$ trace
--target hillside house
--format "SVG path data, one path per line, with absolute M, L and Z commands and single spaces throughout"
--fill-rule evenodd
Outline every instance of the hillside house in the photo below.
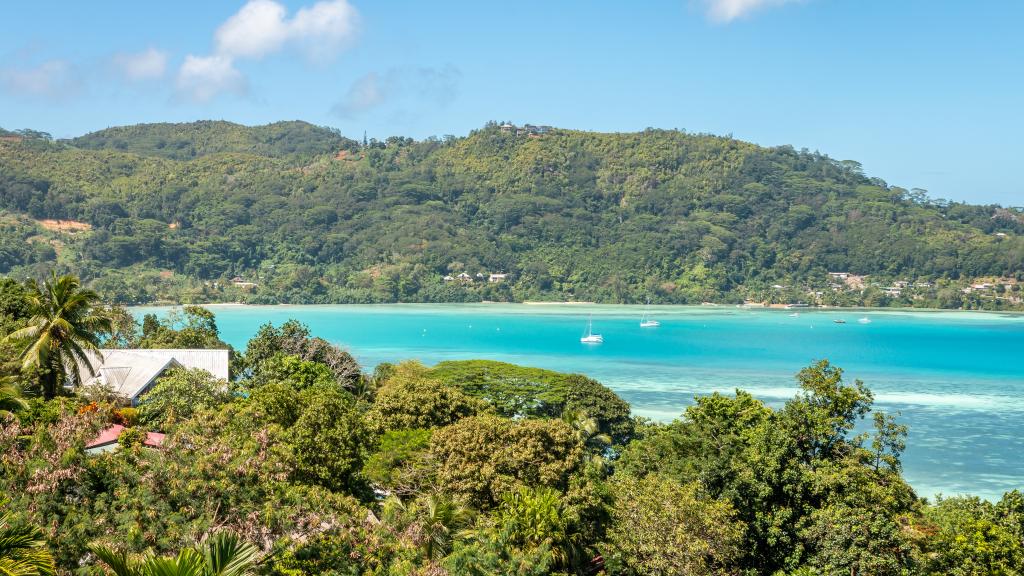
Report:
M 488 283 L 495 283 L 502 282 L 506 280 L 508 275 L 504 273 L 491 273 L 488 277 Z
M 100 386 L 108 388 L 126 404 L 137 405 L 141 395 L 151 389 L 161 376 L 173 368 L 203 369 L 218 379 L 227 380 L 229 376 L 229 350 L 187 349 L 101 349 L 98 354 L 87 352 L 93 371 L 83 364 L 79 364 L 78 369 L 82 379 L 81 386 Z
M 231 281 L 232 285 L 244 289 L 252 289 L 258 286 L 256 283 L 244 280 L 241 276 L 235 276 Z

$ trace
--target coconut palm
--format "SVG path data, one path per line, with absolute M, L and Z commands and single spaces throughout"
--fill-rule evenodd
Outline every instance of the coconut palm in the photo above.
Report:
M 252 574 L 258 560 L 259 550 L 253 545 L 243 541 L 236 535 L 224 532 L 208 538 L 203 545 L 197 548 L 185 548 L 175 557 L 158 557 L 149 555 L 137 560 L 130 559 L 126 552 L 117 552 L 105 546 L 93 546 L 89 549 L 105 564 L 115 576 L 244 576 Z
M 428 494 L 408 503 L 394 496 L 387 499 L 382 506 L 382 517 L 385 523 L 393 529 L 405 529 L 410 526 L 414 526 L 418 535 L 417 544 L 427 561 L 435 561 L 447 555 L 451 550 L 457 534 L 471 522 L 470 510 L 458 502 L 443 494 Z
M 42 533 L 38 528 L 31 526 L 14 528 L 9 523 L 9 514 L 4 512 L 0 514 L 0 574 L 7 576 L 52 576 L 55 572 L 55 564 Z M 0 500 L 0 506 L 5 506 L 6 502 Z
M 445 495 L 432 494 L 425 497 L 420 503 L 419 522 L 425 539 L 423 549 L 426 557 L 431 560 L 435 560 L 446 555 L 451 551 L 455 534 L 469 522 L 469 510 Z
M 567 411 L 561 416 L 573 429 L 584 450 L 582 461 L 583 466 L 590 466 L 601 472 L 605 471 L 605 462 L 604 455 L 613 442 L 610 435 L 601 432 L 598 420 L 581 411 Z
M 8 376 L 0 377 L 0 421 L 8 416 L 12 416 L 17 412 L 28 408 L 28 404 L 22 396 L 21 391 L 14 381 L 12 377 Z
M 23 370 L 39 370 L 44 397 L 48 399 L 54 397 L 69 375 L 77 382 L 81 382 L 80 365 L 86 367 L 92 375 L 94 370 L 87 352 L 98 352 L 101 336 L 110 332 L 112 327 L 110 318 L 97 307 L 100 298 L 96 292 L 82 288 L 78 278 L 70 275 L 58 276 L 54 273 L 41 286 L 35 280 L 28 286 L 28 300 L 32 314 L 27 326 L 8 335 L 4 341 L 19 343 L 23 346 L 20 355 Z

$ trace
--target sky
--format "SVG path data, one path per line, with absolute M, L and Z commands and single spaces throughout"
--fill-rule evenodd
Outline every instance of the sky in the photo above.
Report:
M 787 144 L 862 163 L 866 173 L 901 187 L 926 189 L 933 198 L 1024 206 L 1021 170 L 1024 93 L 1024 2 L 988 0 L 651 0 L 633 3 L 596 0 L 441 1 L 385 0 L 237 0 L 157 2 L 57 2 L 6 2 L 0 12 L 0 127 L 40 129 L 60 138 L 125 124 L 222 119 L 249 125 L 296 119 L 338 128 L 349 137 L 464 135 L 491 120 L 606 132 L 637 131 L 651 126 L 726 135 L 768 146 Z

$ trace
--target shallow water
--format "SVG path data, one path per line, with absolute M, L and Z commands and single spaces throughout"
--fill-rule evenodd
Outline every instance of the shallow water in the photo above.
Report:
M 845 369 L 848 379 L 860 378 L 874 391 L 877 409 L 901 412 L 900 421 L 911 427 L 904 462 L 906 476 L 921 495 L 969 493 L 996 499 L 1006 490 L 1024 487 L 1024 315 L 947 312 L 800 310 L 797 317 L 789 310 L 751 310 L 728 307 L 651 307 L 651 315 L 661 321 L 660 328 L 639 328 L 639 307 L 562 305 L 381 305 L 375 306 L 212 306 L 224 340 L 241 349 L 261 324 L 295 318 L 309 325 L 311 332 L 348 348 L 368 370 L 379 362 L 415 358 L 429 364 L 448 359 L 485 358 L 588 374 L 609 386 L 631 403 L 636 414 L 663 420 L 676 418 L 696 395 L 742 388 L 775 406 L 796 393 L 794 374 L 814 360 L 825 358 Z M 605 343 L 591 346 L 579 342 L 590 314 Z

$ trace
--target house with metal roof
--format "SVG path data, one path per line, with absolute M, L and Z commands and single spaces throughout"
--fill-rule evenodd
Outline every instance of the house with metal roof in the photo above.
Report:
M 153 387 L 157 380 L 169 370 L 173 368 L 193 368 L 205 370 L 218 379 L 228 380 L 229 351 L 206 349 L 100 349 L 99 354 L 87 353 L 93 370 L 81 363 L 78 367 L 82 386 L 100 386 L 110 389 L 113 393 L 132 405 L 137 405 L 139 397 Z

